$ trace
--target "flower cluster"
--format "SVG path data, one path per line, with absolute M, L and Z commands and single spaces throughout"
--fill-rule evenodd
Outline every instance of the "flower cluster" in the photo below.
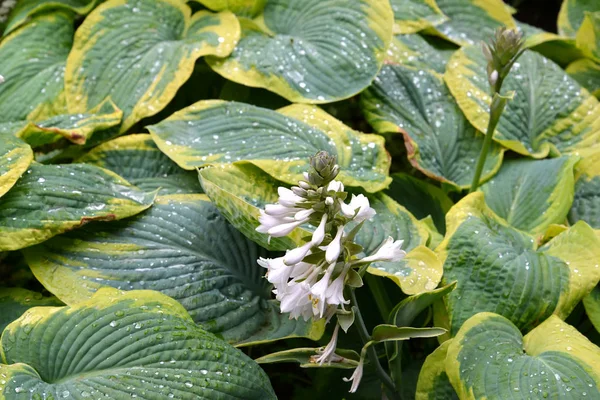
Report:
M 522 32 L 508 28 L 497 28 L 495 35 L 490 44 L 483 43 L 482 47 L 485 58 L 488 62 L 487 69 L 488 80 L 491 87 L 495 92 L 499 92 L 503 80 L 508 74 L 512 66 L 522 53 L 524 41 Z
M 343 291 L 350 286 L 360 286 L 360 274 L 355 270 L 377 261 L 400 261 L 406 254 L 401 248 L 403 240 L 386 239 L 374 254 L 360 258 L 363 248 L 354 242 L 354 238 L 364 221 L 371 219 L 376 213 L 365 195 L 352 195 L 350 201 L 346 203 L 348 195 L 342 182 L 335 180 L 339 172 L 336 160 L 325 152 L 319 152 L 310 160 L 310 169 L 298 184 L 290 189 L 280 187 L 278 204 L 268 204 L 259 216 L 260 226 L 255 230 L 273 237 L 283 237 L 302 225 L 309 224 L 316 228 L 300 247 L 287 251 L 284 256 L 272 259 L 259 258 L 258 263 L 267 270 L 266 278 L 274 285 L 274 292 L 281 305 L 281 312 L 290 314 L 290 318 L 318 319 L 326 318 L 327 322 L 335 315 L 346 315 L 351 312 L 344 307 L 350 303 Z M 331 342 L 320 351 L 315 361 L 321 364 L 336 361 L 335 351 L 340 324 L 336 324 Z M 360 378 L 359 373 L 354 379 L 353 390 L 357 388 Z M 342 325 L 346 331 L 350 325 Z

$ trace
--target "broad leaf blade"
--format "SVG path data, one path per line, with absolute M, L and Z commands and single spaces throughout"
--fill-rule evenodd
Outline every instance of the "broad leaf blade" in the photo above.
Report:
M 394 33 L 404 34 L 417 32 L 426 28 L 440 24 L 448 19 L 439 8 L 434 0 L 391 0 L 391 4 L 395 20 L 394 29 Z
M 28 21 L 28 19 L 37 14 L 41 14 L 52 10 L 59 9 L 73 11 L 81 15 L 89 13 L 96 5 L 101 0 L 20 0 L 17 4 L 13 10 L 12 10 L 4 31 L 5 35 L 11 32 Z
M 26 171 L 33 159 L 33 152 L 30 146 L 12 135 L 0 135 L 0 197 L 10 190 L 20 177 Z
M 33 307 L 42 306 L 60 306 L 64 304 L 54 297 L 45 297 L 40 293 L 35 292 L 21 288 L 0 288 L 0 335 L 4 328 L 15 320 L 19 318 L 24 312 Z
M 297 348 L 273 353 L 261 357 L 255 360 L 258 364 L 264 364 L 288 362 L 294 362 L 299 363 L 301 368 L 329 368 L 350 369 L 354 369 L 358 366 L 360 357 L 355 351 L 336 348 L 335 354 L 340 358 L 336 358 L 332 362 L 321 365 L 313 360 L 316 357 L 318 348 Z
M 183 308 L 175 301 L 157 292 L 141 291 L 127 293 L 105 288 L 89 300 L 71 307 L 35 307 L 6 329 L 1 340 L 3 361 L 10 365 L 0 364 L 0 374 L 6 378 L 0 385 L 0 395 L 7 399 L 36 398 L 84 398 L 138 396 L 142 398 L 213 398 L 276 399 L 267 376 L 251 359 L 221 340 L 197 327 Z
M 574 38 L 584 20 L 586 12 L 591 12 L 600 11 L 600 4 L 595 0 L 563 0 L 558 18 L 558 30 L 561 35 Z
M 576 167 L 576 178 L 574 200 L 568 216 L 569 222 L 574 223 L 581 220 L 586 222 L 595 229 L 600 229 L 600 146 L 596 146 L 576 152 L 582 158 Z
M 427 357 L 421 369 L 417 383 L 416 396 L 416 400 L 458 400 L 458 396 L 449 381 L 445 366 L 445 361 L 451 340 L 448 340 L 443 343 Z
M 600 97 L 600 64 L 588 59 L 580 59 L 568 65 L 566 72 L 582 86 L 597 97 Z

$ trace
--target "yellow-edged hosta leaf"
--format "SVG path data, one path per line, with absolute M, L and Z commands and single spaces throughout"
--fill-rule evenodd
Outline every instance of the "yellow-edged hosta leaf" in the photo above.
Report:
M 446 372 L 445 362 L 449 346 L 452 340 L 448 340 L 443 343 L 426 358 L 419 375 L 416 390 L 416 400 L 458 400 L 458 396 L 450 383 L 448 376 Z
M 262 11 L 267 0 L 195 0 L 214 11 L 221 11 L 228 10 L 238 15 L 251 18 L 254 17 Z
M 77 30 L 72 51 L 69 55 L 65 77 L 68 109 L 70 113 L 86 113 L 109 97 L 123 112 L 122 133 L 143 118 L 155 114 L 164 108 L 192 73 L 196 61 L 199 57 L 211 54 L 221 57 L 228 55 L 234 48 L 240 33 L 239 23 L 234 15 L 227 11 L 216 14 L 203 10 L 191 16 L 191 9 L 179 0 L 110 0 L 94 10 Z
M 428 69 L 443 74 L 446 68 L 446 65 L 452 53 L 456 50 L 456 46 L 437 38 L 437 43 L 432 44 L 434 38 L 430 37 L 426 38 L 418 34 L 408 34 L 404 35 L 395 35 L 387 52 L 385 64 L 397 64 L 418 69 Z
M 368 122 L 380 133 L 395 132 L 403 135 L 408 158 L 412 165 L 431 178 L 463 189 L 470 187 L 475 171 L 475 161 L 480 153 L 484 137 L 466 119 L 447 88 L 442 78 L 434 72 L 397 65 L 385 65 L 377 76 L 372 86 L 361 94 L 361 106 Z M 486 180 L 495 174 L 500 167 L 504 150 L 501 146 L 494 144 L 490 147 L 481 179 Z
M 107 224 L 89 224 L 81 230 L 56 237 L 35 247 L 24 250 L 25 258 L 39 281 L 50 291 L 67 304 L 75 304 L 88 298 L 100 288 L 109 287 L 126 290 L 150 289 L 159 291 L 181 302 L 196 323 L 232 343 L 243 345 L 292 337 L 306 337 L 316 340 L 323 334 L 324 323 L 290 319 L 287 314 L 281 314 L 278 303 L 271 299 L 271 285 L 263 277 L 265 270 L 256 263 L 259 257 L 273 257 L 230 225 L 205 195 L 186 195 L 159 196 L 151 208 L 135 217 Z
M 526 51 L 513 66 L 503 85 L 503 91 L 515 91 L 514 98 L 509 101 L 494 133 L 494 140 L 506 147 L 518 153 L 536 158 L 543 158 L 550 154 L 570 153 L 580 148 L 585 148 L 600 141 L 600 108 L 598 100 L 553 62 L 542 56 L 531 51 Z M 465 115 L 474 126 L 484 132 L 489 122 L 489 106 L 491 102 L 486 72 L 486 61 L 479 46 L 470 46 L 462 48 L 453 55 L 449 63 L 445 76 L 446 83 Z
M 160 123 L 147 127 L 158 147 L 181 167 L 190 170 L 201 167 L 242 161 L 254 164 L 275 178 L 292 185 L 303 179 L 302 173 L 308 170 L 308 159 L 323 149 L 336 157 L 341 170 L 338 179 L 348 186 L 360 186 L 373 193 L 386 187 L 391 179 L 387 176 L 391 160 L 384 147 L 384 139 L 378 135 L 364 134 L 353 130 L 317 107 L 305 105 L 292 105 L 275 111 L 241 103 L 216 101 L 202 101 L 179 111 Z
M 4 31 L 4 34 L 10 33 L 17 28 L 27 22 L 28 19 L 35 15 L 58 9 L 73 11 L 78 14 L 84 15 L 90 12 L 101 0 L 19 0 L 11 12 Z
M 121 137 L 104 143 L 94 148 L 90 152 L 79 158 L 77 162 L 90 164 L 111 170 L 138 187 L 146 191 L 153 191 L 159 189 L 161 194 L 203 193 L 203 191 L 196 172 L 182 169 L 159 150 L 149 134 L 135 134 Z
M 582 158 L 576 167 L 576 178 L 574 200 L 569 215 L 569 222 L 574 223 L 580 220 L 583 220 L 595 229 L 600 229 L 600 146 L 596 146 L 590 148 L 581 150 L 576 153 Z
M 583 52 L 586 56 L 600 63 L 600 10 L 596 12 L 586 12 L 583 22 L 576 35 L 576 41 L 577 45 Z
M 460 399 L 471 400 L 486 398 L 491 399 L 541 399 L 550 398 L 574 400 L 600 398 L 600 372 L 597 367 L 600 363 L 600 349 L 574 328 L 553 315 L 523 337 L 517 326 L 498 314 L 488 313 L 479 313 L 468 320 L 448 347 L 445 364 L 447 374 Z
M 0 332 L 2 332 L 7 325 L 20 317 L 24 312 L 33 307 L 42 306 L 59 306 L 64 304 L 55 297 L 45 297 L 40 293 L 35 292 L 21 288 L 0 288 Z
M 208 62 L 214 70 L 229 80 L 248 86 L 265 88 L 278 94 L 293 102 L 312 103 L 322 103 L 345 99 L 361 91 L 369 85 L 381 66 L 392 35 L 393 15 L 389 0 L 357 0 L 340 2 L 336 0 L 268 0 L 262 14 L 254 21 L 245 20 L 242 24 L 242 38 L 231 55 L 226 58 L 208 57 Z
M 573 202 L 575 181 L 573 168 L 580 158 L 563 156 L 558 158 L 541 160 L 523 159 L 514 159 L 505 161 L 497 174 L 489 181 L 479 188 L 484 192 L 487 205 L 499 216 L 506 220 L 511 226 L 536 236 L 541 236 L 550 225 L 564 222 Z
M 590 293 L 590 294 L 583 299 L 583 303 L 588 317 L 594 326 L 596 330 L 600 333 L 600 286 L 596 286 Z
M 73 38 L 73 17 L 65 12 L 53 12 L 33 17 L 29 22 L 2 39 L 0 43 L 0 73 L 4 78 L 4 82 L 0 86 L 0 123 L 26 120 L 30 114 L 39 114 L 38 108 L 55 101 L 63 91 L 63 83 L 65 63 L 70 50 Z
M 33 152 L 30 146 L 19 139 L 11 135 L 0 134 L 0 197 L 10 190 L 20 177 L 26 171 L 33 159 Z
M 443 14 L 447 16 L 448 20 L 433 27 L 432 31 L 441 36 L 459 45 L 475 44 L 481 41 L 487 41 L 492 38 L 496 29 L 501 26 L 512 27 L 516 26 L 510 12 L 502 0 L 435 0 Z
M 446 216 L 447 232 L 444 240 L 436 250 L 444 264 L 444 284 L 457 281 L 457 288 L 446 297 L 451 334 L 455 334 L 466 320 L 479 312 L 495 312 L 509 319 L 521 330 L 528 331 L 552 314 L 565 318 L 582 298 L 588 294 L 600 279 L 600 269 L 589 261 L 600 259 L 600 241 L 593 229 L 583 222 L 579 222 L 570 228 L 559 233 L 547 243 L 540 248 L 533 237 L 512 227 L 504 220 L 492 212 L 485 203 L 483 193 L 477 192 L 469 195 L 454 206 Z
M 147 399 L 214 399 L 218 398 L 260 400 L 272 400 L 277 399 L 267 376 L 253 360 L 215 336 L 195 325 L 183 307 L 171 298 L 154 291 L 136 291 L 127 293 L 112 289 L 103 289 L 87 301 L 67 307 L 34 307 L 7 327 L 1 339 L 1 351 L 4 364 L 0 364 L 0 398 L 8 400 L 29 399 L 95 399 L 99 398 L 120 399 L 136 397 Z
M 116 220 L 134 215 L 148 208 L 153 203 L 154 193 L 146 193 L 136 188 L 114 173 L 97 167 L 83 164 L 55 165 L 45 165 L 33 163 L 17 182 L 10 191 L 0 198 L 0 251 L 15 250 L 39 243 L 56 235 L 79 227 L 93 220 Z
M 426 28 L 437 25 L 447 20 L 447 18 L 439 8 L 434 0 L 390 0 L 395 20 L 394 29 L 394 33 L 404 34 L 417 32 Z
M 563 1 L 558 18 L 558 30 L 561 35 L 574 38 L 576 36 L 579 29 L 584 20 L 586 12 L 595 12 L 600 11 L 600 3 L 596 0 L 563 0 Z
M 593 94 L 598 98 L 600 97 L 600 64 L 588 59 L 580 59 L 568 65 L 566 72 L 581 85 Z

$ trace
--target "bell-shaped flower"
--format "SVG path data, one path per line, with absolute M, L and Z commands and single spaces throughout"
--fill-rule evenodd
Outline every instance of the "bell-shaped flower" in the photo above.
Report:
M 287 286 L 287 284 L 293 269 L 293 266 L 287 265 L 284 262 L 283 257 L 273 259 L 263 258 L 262 257 L 257 260 L 258 264 L 268 270 L 266 276 L 268 281 L 272 283 L 277 286 Z
M 310 288 L 310 291 L 312 296 L 313 312 L 318 318 L 322 318 L 324 314 L 326 305 L 327 305 L 326 298 L 326 293 L 330 283 L 330 279 L 333 267 L 334 266 L 330 266 L 326 271 L 322 278 Z
M 324 213 L 322 217 L 319 225 L 315 231 L 313 233 L 311 243 L 315 246 L 317 246 L 321 244 L 325 237 L 325 229 L 328 218 L 328 217 L 327 213 Z
M 293 216 L 297 212 L 302 210 L 302 208 L 292 207 L 287 207 L 280 204 L 267 204 L 265 207 L 265 213 L 271 216 L 278 217 Z
M 312 242 L 308 242 L 302 246 L 288 251 L 284 257 L 284 263 L 288 265 L 293 265 L 299 263 L 310 251 L 313 246 Z
M 281 302 L 280 307 L 282 313 L 290 313 L 290 319 L 298 319 L 301 315 L 306 322 L 313 315 L 310 289 L 309 285 L 303 282 L 301 282 L 295 285 L 290 286 L 288 291 L 284 294 L 278 294 L 278 298 Z
M 349 391 L 351 393 L 355 393 L 358 388 L 359 385 L 362 378 L 363 373 L 364 359 L 365 358 L 361 357 L 359 364 L 352 375 L 349 379 L 344 377 L 343 379 L 346 383 L 352 381 L 352 383 L 351 387 Z
M 344 202 L 340 201 L 342 214 L 348 218 L 353 218 L 354 221 L 359 222 L 372 218 L 376 213 L 374 209 L 370 207 L 370 204 L 368 198 L 361 194 L 357 196 L 353 195 L 349 204 L 345 204 Z
M 268 229 L 267 232 L 270 236 L 275 237 L 282 237 L 287 235 L 293 231 L 297 227 L 307 222 L 307 220 L 301 220 L 299 221 L 289 222 L 274 226 Z
M 334 180 L 330 182 L 327 187 L 327 191 L 331 191 L 340 192 L 344 191 L 344 187 L 343 183 L 339 181 Z
M 288 207 L 296 207 L 300 203 L 304 202 L 305 199 L 297 195 L 291 190 L 283 187 L 279 187 L 278 190 L 279 198 L 278 200 L 279 204 Z
M 327 247 L 325 255 L 326 260 L 329 265 L 337 261 L 341 251 L 341 241 L 343 233 L 344 225 L 339 225 L 336 235 L 331 242 Z
M 345 300 L 343 292 L 345 285 L 345 280 L 350 264 L 346 264 L 340 275 L 333 280 L 329 286 L 325 294 L 327 304 L 332 305 L 341 305 L 348 304 L 350 300 Z
M 335 352 L 337 345 L 338 334 L 340 325 L 336 323 L 332 337 L 330 341 L 324 349 L 320 349 L 316 352 L 320 355 L 314 360 L 321 365 L 325 363 L 329 363 L 333 360 L 335 356 Z
M 406 256 L 406 252 L 400 248 L 403 244 L 403 240 L 398 240 L 394 241 L 394 240 L 391 236 L 386 239 L 375 253 L 371 255 L 360 260 L 360 262 L 374 262 L 378 261 L 387 262 L 396 262 L 402 260 Z

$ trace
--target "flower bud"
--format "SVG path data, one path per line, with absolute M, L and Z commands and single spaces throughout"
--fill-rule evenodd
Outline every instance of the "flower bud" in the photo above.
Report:
M 488 62 L 487 69 L 488 80 L 494 92 L 499 92 L 500 87 L 504 79 L 508 74 L 513 64 L 523 51 L 523 46 L 524 42 L 522 32 L 517 30 L 503 27 L 496 30 L 495 35 L 490 44 L 484 43 L 482 47 L 484 56 Z
M 310 183 L 317 186 L 324 186 L 335 178 L 339 172 L 339 168 L 336 164 L 336 156 L 331 156 L 325 151 L 320 151 L 314 156 L 310 158 L 309 184 Z

